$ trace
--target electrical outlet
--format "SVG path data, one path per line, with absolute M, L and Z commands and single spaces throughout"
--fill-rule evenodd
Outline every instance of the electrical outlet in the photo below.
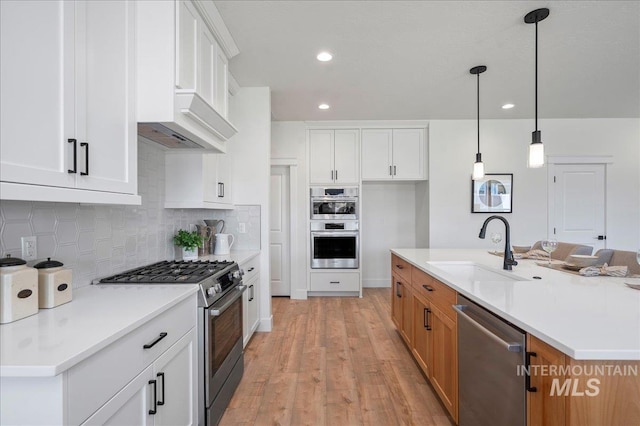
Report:
M 246 233 L 246 224 L 244 223 L 239 223 L 238 226 L 238 232 L 241 233 Z
M 34 235 L 29 237 L 21 237 L 22 249 L 22 259 L 26 261 L 33 260 L 37 259 L 37 239 Z

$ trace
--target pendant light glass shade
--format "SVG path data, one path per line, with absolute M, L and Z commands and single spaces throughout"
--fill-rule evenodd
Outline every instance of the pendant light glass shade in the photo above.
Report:
M 535 131 L 532 135 L 533 142 L 529 145 L 528 166 L 530 168 L 539 168 L 544 166 L 544 146 L 541 140 L 541 131 Z
M 480 124 L 479 113 L 479 75 L 486 71 L 487 67 L 483 65 L 479 65 L 470 69 L 470 73 L 477 76 L 477 147 L 476 160 L 473 166 L 472 179 L 477 180 L 484 178 L 484 165 L 481 158 L 480 147 L 480 132 L 479 128 Z
M 541 8 L 528 13 L 524 18 L 524 22 L 528 24 L 535 24 L 535 130 L 532 134 L 532 141 L 529 147 L 528 162 L 528 168 L 539 168 L 544 166 L 545 159 L 544 148 L 541 137 L 541 133 L 538 129 L 538 23 L 549 16 L 549 9 L 545 8 Z
M 485 173 L 484 170 L 484 165 L 482 161 L 481 160 L 480 154 L 477 154 L 476 162 L 474 163 L 473 168 L 472 179 L 475 180 L 481 179 L 483 178 Z

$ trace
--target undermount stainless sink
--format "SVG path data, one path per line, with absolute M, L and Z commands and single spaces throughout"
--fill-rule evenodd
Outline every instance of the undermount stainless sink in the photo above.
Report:
M 471 262 L 458 262 L 436 261 L 429 261 L 427 264 L 441 270 L 449 276 L 453 282 L 508 282 L 529 281 L 531 280 L 512 274 L 514 273 L 493 270 L 484 266 Z

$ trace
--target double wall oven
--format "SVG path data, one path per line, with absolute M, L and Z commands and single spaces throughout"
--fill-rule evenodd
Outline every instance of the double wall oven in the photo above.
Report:
M 99 280 L 101 284 L 198 284 L 198 347 L 199 425 L 212 426 L 218 424 L 232 396 L 242 377 L 244 368 L 242 340 L 243 330 L 242 294 L 247 288 L 242 283 L 243 273 L 235 262 L 201 261 L 186 262 L 182 261 L 164 261 L 128 271 Z
M 358 218 L 359 210 L 358 187 L 340 188 L 325 188 L 315 187 L 310 189 L 311 213 L 310 230 L 311 252 L 310 265 L 312 269 L 359 269 L 359 223 Z

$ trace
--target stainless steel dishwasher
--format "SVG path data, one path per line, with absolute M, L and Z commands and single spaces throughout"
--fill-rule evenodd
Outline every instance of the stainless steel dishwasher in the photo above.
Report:
M 458 295 L 457 304 L 453 306 L 457 313 L 458 341 L 459 419 L 459 426 L 498 426 L 502 425 L 511 426 L 526 425 L 526 396 L 524 375 L 518 375 L 517 367 L 525 364 L 525 332 L 500 318 L 463 296 Z

